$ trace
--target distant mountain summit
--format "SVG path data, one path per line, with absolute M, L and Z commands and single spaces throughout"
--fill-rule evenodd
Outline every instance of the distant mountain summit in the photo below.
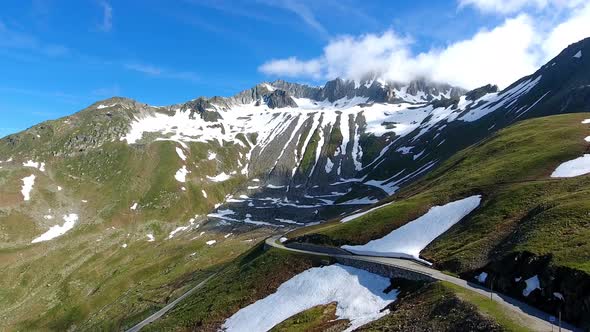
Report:
M 327 82 L 323 87 L 316 87 L 279 80 L 273 82 L 261 84 L 236 96 L 242 102 L 252 101 L 244 97 L 259 98 L 263 95 L 280 90 L 286 92 L 286 96 L 297 98 L 304 98 L 319 102 L 327 101 L 332 103 L 345 98 L 351 99 L 356 97 L 365 98 L 367 103 L 425 103 L 436 100 L 457 98 L 464 94 L 466 90 L 446 84 L 431 83 L 425 80 L 418 80 L 407 83 L 389 82 L 378 79 L 368 79 L 360 81 L 346 80 L 338 78 Z

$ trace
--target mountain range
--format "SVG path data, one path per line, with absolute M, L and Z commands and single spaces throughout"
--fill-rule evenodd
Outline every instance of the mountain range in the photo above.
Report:
M 590 112 L 590 38 L 571 45 L 530 76 L 523 77 L 503 90 L 491 84 L 469 91 L 451 85 L 420 80 L 402 83 L 371 77 L 358 81 L 335 79 L 320 87 L 282 81 L 266 82 L 230 97 L 201 97 L 184 103 L 167 106 L 153 106 L 119 96 L 100 101 L 70 116 L 45 122 L 0 140 L 0 241 L 2 302 L 0 326 L 10 329 L 87 329 L 127 327 L 158 304 L 181 292 L 206 273 L 221 268 L 268 236 L 307 226 L 320 226 L 384 201 L 405 199 L 418 190 L 427 194 L 432 187 L 453 182 L 437 174 L 463 168 L 461 163 L 478 154 L 475 150 L 507 131 L 519 128 L 532 136 L 548 134 L 541 130 L 558 130 L 538 123 L 538 131 L 525 128 L 521 123 L 562 114 Z M 449 243 L 434 243 L 440 251 L 427 253 L 436 264 L 469 278 L 511 257 L 498 242 L 492 250 L 498 259 L 469 258 L 468 262 L 457 252 L 444 256 L 459 240 Z M 305 234 L 301 241 L 333 246 L 363 243 L 385 232 L 363 222 L 357 229 Z M 567 318 L 586 325 L 587 299 L 582 297 L 568 305 Z M 447 200 L 461 185 L 466 191 L 484 190 L 459 181 L 445 189 Z M 420 210 L 444 200 L 435 195 Z M 539 298 L 533 302 L 546 309 L 554 305 Z M 482 163 L 469 169 L 475 173 L 490 166 Z M 346 232 L 367 232 L 357 238 Z M 490 148 L 485 154 L 503 154 Z M 572 309 L 581 303 L 583 310 Z M 83 305 L 81 298 L 90 297 Z

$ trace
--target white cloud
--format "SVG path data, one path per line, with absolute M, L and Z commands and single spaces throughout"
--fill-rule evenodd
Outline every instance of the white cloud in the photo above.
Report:
M 301 76 L 310 77 L 317 79 L 321 78 L 322 64 L 319 60 L 302 61 L 297 59 L 296 57 L 291 57 L 284 59 L 272 60 L 260 66 L 259 70 L 270 75 L 280 75 L 288 77 L 297 77 Z
M 100 6 L 102 7 L 103 13 L 103 19 L 99 27 L 102 31 L 108 32 L 111 31 L 112 27 L 112 11 L 113 13 L 112 7 L 108 2 L 103 0 L 104 1 L 99 1 Z
M 355 37 L 351 36 L 339 37 L 328 42 L 321 55 L 304 61 L 294 57 L 266 62 L 259 68 L 264 74 L 293 77 L 319 79 L 332 79 L 338 77 L 353 79 L 361 79 L 369 73 L 377 73 L 386 79 L 403 82 L 418 78 L 426 78 L 434 81 L 445 82 L 471 89 L 485 84 L 492 83 L 505 87 L 521 77 L 530 74 L 568 45 L 590 36 L 590 4 L 586 4 L 581 8 L 569 11 L 570 15 L 553 24 L 549 24 L 528 14 L 522 14 L 506 19 L 499 25 L 492 29 L 483 29 L 469 38 L 453 42 L 440 49 L 433 48 L 424 52 L 416 54 L 411 51 L 412 40 L 389 30 L 381 34 L 368 34 Z
M 557 55 L 560 51 L 572 43 L 590 36 L 590 4 L 587 4 L 586 6 L 577 10 L 573 11 L 573 15 L 566 20 L 556 26 L 548 35 L 542 46 L 547 60 L 553 56 Z

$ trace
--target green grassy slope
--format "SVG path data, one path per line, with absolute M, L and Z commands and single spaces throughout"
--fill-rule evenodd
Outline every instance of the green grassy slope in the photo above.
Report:
M 584 138 L 590 135 L 590 126 L 580 123 L 590 117 L 588 113 L 553 116 L 524 121 L 501 131 L 477 145 L 461 151 L 423 179 L 388 199 L 394 203 L 346 223 L 335 221 L 309 229 L 297 230 L 291 237 L 304 235 L 303 240 L 331 245 L 362 244 L 385 235 L 426 212 L 431 207 L 476 194 L 483 194 L 483 201 L 479 208 L 428 246 L 421 254 L 440 268 L 471 278 L 482 270 L 495 274 L 501 290 L 520 297 L 525 283 L 512 281 L 520 277 L 529 278 L 538 274 L 543 286 L 543 291 L 524 299 L 552 313 L 559 305 L 552 296 L 553 291 L 565 294 L 568 319 L 581 324 L 589 324 L 584 313 L 588 310 L 582 303 L 589 292 L 586 286 L 590 284 L 590 229 L 587 216 L 590 208 L 590 175 L 564 179 L 555 179 L 548 177 L 560 163 L 582 156 L 590 149 Z M 576 296 L 576 283 L 584 285 L 583 293 Z M 505 262 L 518 260 L 517 256 L 527 258 L 511 264 Z
M 161 319 L 146 327 L 146 331 L 194 330 L 205 331 L 217 331 L 225 320 L 240 309 L 276 291 L 277 287 L 297 274 L 312 267 L 330 263 L 329 261 L 313 256 L 300 255 L 274 249 L 264 251 L 263 246 L 259 245 L 232 262 L 202 288 L 190 296 Z
M 359 331 L 481 331 L 531 331 L 517 320 L 502 306 L 481 295 L 470 292 L 450 284 L 442 282 L 438 282 L 425 286 L 421 289 L 399 300 L 391 306 L 392 312 L 385 317 L 361 327 Z
M 129 115 L 127 110 L 103 110 L 89 109 L 69 117 L 37 125 L 24 132 L 0 140 L 0 281 L 0 330 L 40 330 L 97 329 L 110 330 L 126 327 L 159 308 L 204 277 L 210 271 L 218 269 L 271 234 L 272 230 L 262 229 L 239 235 L 230 235 L 209 229 L 204 217 L 247 179 L 239 174 L 224 182 L 209 182 L 206 177 L 238 170 L 237 156 L 247 148 L 236 145 L 221 146 L 217 143 L 191 143 L 185 151 L 187 162 L 181 160 L 174 149 L 180 145 L 169 140 L 131 146 L 117 139 L 126 130 Z M 72 230 L 53 240 L 31 245 L 31 240 L 42 234 L 52 226 L 63 224 L 62 215 L 77 213 L 80 217 Z M 30 201 L 24 201 L 21 193 L 22 179 L 32 174 L 36 175 Z M 195 227 L 168 239 L 170 232 L 181 226 L 188 226 L 190 218 L 196 218 Z M 186 183 L 177 182 L 174 175 L 185 164 L 189 172 Z M 28 160 L 45 162 L 45 171 L 21 165 Z M 207 160 L 208 151 L 218 154 L 216 160 Z M 152 234 L 156 241 L 148 242 L 147 234 Z M 210 240 L 218 241 L 213 247 L 205 243 Z M 137 210 L 129 209 L 136 202 Z

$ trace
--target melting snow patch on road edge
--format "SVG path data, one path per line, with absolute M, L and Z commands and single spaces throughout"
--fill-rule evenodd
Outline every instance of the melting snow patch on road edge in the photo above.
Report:
M 484 285 L 488 275 L 486 272 L 482 272 L 477 276 L 475 276 L 475 279 L 480 283 Z
M 337 264 L 331 266 L 311 268 L 295 276 L 281 285 L 276 292 L 240 310 L 226 321 L 223 326 L 228 332 L 241 331 L 266 331 L 288 318 L 318 305 L 323 305 L 333 302 L 337 302 L 336 316 L 340 319 L 350 319 L 351 325 L 346 331 L 350 331 L 369 322 L 373 321 L 389 313 L 389 310 L 382 310 L 397 298 L 397 291 L 393 291 L 388 294 L 382 293 L 390 284 L 389 279 L 371 273 L 360 269 Z
M 536 275 L 532 277 L 526 280 L 525 279 L 526 284 L 526 288 L 522 292 L 524 296 L 527 296 L 536 289 L 540 289 L 540 282 L 537 275 Z
M 590 173 L 590 154 L 585 154 L 584 156 L 565 162 L 558 166 L 555 170 L 551 175 L 552 178 L 565 178 L 574 177 Z
M 58 225 L 52 226 L 49 230 L 33 240 L 31 243 L 36 243 L 51 240 L 64 234 L 73 228 L 75 224 L 78 219 L 78 215 L 76 214 L 63 215 L 63 220 L 65 221 L 63 225 Z
M 392 257 L 396 257 L 411 258 L 425 262 L 419 258 L 419 253 L 430 243 L 478 207 L 481 201 L 481 195 L 476 195 L 464 199 L 449 203 L 445 205 L 432 207 L 425 215 L 406 224 L 395 230 L 384 237 L 379 239 L 373 240 L 364 245 L 359 245 L 353 246 L 347 245 L 341 247 L 356 254 Z

